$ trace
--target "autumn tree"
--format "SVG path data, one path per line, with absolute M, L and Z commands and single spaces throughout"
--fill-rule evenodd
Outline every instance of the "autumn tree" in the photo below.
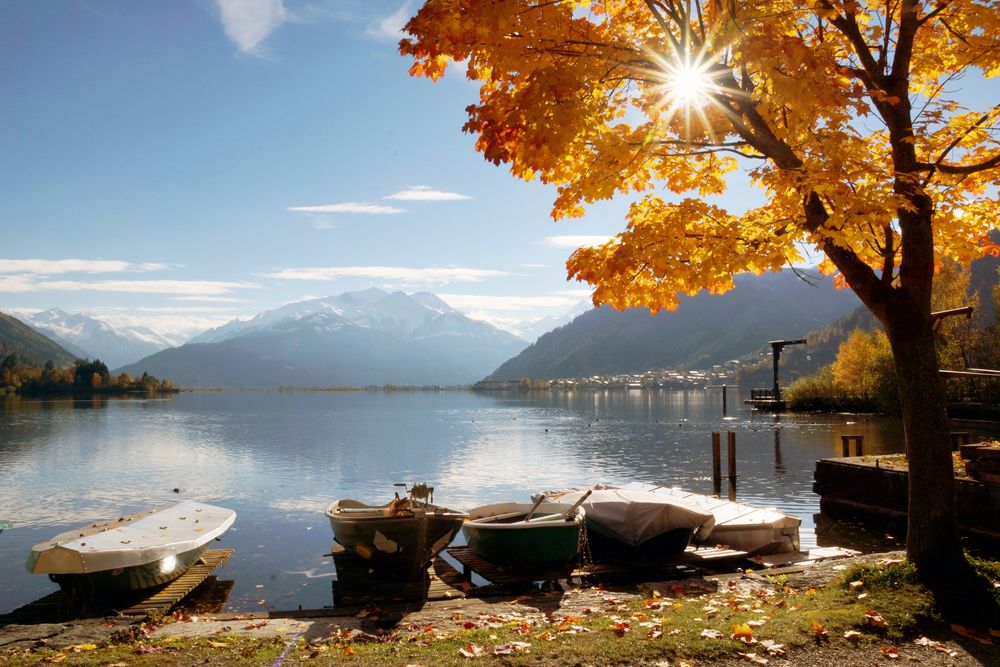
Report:
M 632 199 L 624 231 L 603 246 L 578 249 L 568 260 L 569 276 L 594 284 L 594 304 L 674 309 L 681 294 L 731 289 L 734 273 L 774 271 L 801 261 L 804 246 L 823 252 L 821 268 L 855 291 L 886 329 L 897 368 L 910 469 L 908 553 L 923 574 L 960 562 L 948 427 L 932 329 L 931 288 L 938 259 L 946 257 L 965 262 L 996 249 L 987 238 L 999 211 L 994 189 L 1000 181 L 997 106 L 972 110 L 951 97 L 956 90 L 1000 74 L 1000 16 L 994 0 L 427 0 L 407 25 L 400 53 L 412 58 L 411 74 L 438 79 L 450 63 L 461 62 L 469 78 L 481 82 L 479 102 L 470 106 L 464 130 L 477 136 L 476 148 L 492 163 L 508 165 L 514 176 L 555 185 L 554 219 L 581 216 L 587 204 L 621 195 Z M 737 171 L 766 194 L 766 206 L 729 210 L 714 199 L 729 187 L 728 174 Z

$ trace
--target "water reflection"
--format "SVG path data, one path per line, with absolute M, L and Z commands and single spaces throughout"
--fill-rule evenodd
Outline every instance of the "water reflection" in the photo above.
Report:
M 15 522 L 0 538 L 0 613 L 50 591 L 49 582 L 25 573 L 22 566 L 30 546 L 60 531 L 121 514 L 190 498 L 234 508 L 240 517 L 220 545 L 237 551 L 220 575 L 236 581 L 226 607 L 237 610 L 323 606 L 330 603 L 332 533 L 322 511 L 331 500 L 344 497 L 383 502 L 397 482 L 429 481 L 443 504 L 460 509 L 499 500 L 522 499 L 541 489 L 583 484 L 649 481 L 711 494 L 711 431 L 736 433 L 739 500 L 803 516 L 802 545 L 815 545 L 812 515 L 818 511 L 818 500 L 811 490 L 815 459 L 840 455 L 840 433 L 863 433 L 866 453 L 901 452 L 902 432 L 898 421 L 864 416 L 755 414 L 746 410 L 731 387 L 725 416 L 719 390 L 545 393 L 522 396 L 487 396 L 468 393 L 343 393 L 309 392 L 184 393 L 167 400 L 110 400 L 97 402 L 8 400 L 0 405 L 0 519 Z

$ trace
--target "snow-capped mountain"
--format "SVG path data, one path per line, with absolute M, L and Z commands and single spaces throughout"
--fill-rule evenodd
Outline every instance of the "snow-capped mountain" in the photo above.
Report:
M 400 291 L 389 293 L 381 289 L 374 288 L 362 291 L 349 292 L 327 297 L 290 303 L 275 309 L 263 312 L 248 320 L 234 320 L 193 337 L 187 343 L 213 343 L 252 333 L 261 333 L 286 320 L 301 320 L 313 315 L 325 314 L 332 320 L 378 329 L 389 327 L 410 331 L 445 313 L 458 313 L 435 295 L 428 293 L 419 293 L 408 295 Z
M 179 348 L 163 351 L 121 369 L 137 376 L 143 372 L 170 379 L 181 386 L 263 387 L 286 386 L 450 385 L 474 382 L 523 349 L 526 342 L 489 324 L 467 317 L 430 293 L 412 294 L 370 289 L 288 304 L 245 320 L 235 320 L 200 334 Z
M 132 362 L 171 346 L 171 342 L 159 334 L 145 327 L 115 328 L 96 318 L 81 314 L 71 314 L 59 309 L 52 309 L 22 317 L 24 321 L 41 333 L 61 345 L 69 345 L 70 351 L 79 356 L 103 361 L 110 368 L 115 368 Z

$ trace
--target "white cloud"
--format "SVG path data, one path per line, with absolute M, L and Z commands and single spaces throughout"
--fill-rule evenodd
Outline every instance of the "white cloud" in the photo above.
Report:
M 403 34 L 403 28 L 408 21 L 411 15 L 410 11 L 411 1 L 407 0 L 397 11 L 386 17 L 373 21 L 368 27 L 366 31 L 369 35 L 380 38 L 399 39 Z
M 173 265 L 161 263 L 138 263 L 116 260 L 62 259 L 55 260 L 35 259 L 0 259 L 0 274 L 6 274 L 15 273 L 19 274 L 52 275 L 68 273 L 105 273 L 128 272 L 144 272 L 161 270 L 173 268 Z
M 614 237 L 610 235 L 565 235 L 561 236 L 552 236 L 544 238 L 540 243 L 551 247 L 575 249 L 580 247 L 601 245 Z
M 576 305 L 579 299 L 562 296 L 503 296 L 460 294 L 444 294 L 438 293 L 439 297 L 451 306 L 459 310 L 473 309 L 477 311 L 533 311 L 546 308 L 564 308 Z
M 472 198 L 469 196 L 458 193 L 441 191 L 435 190 L 428 186 L 420 185 L 409 187 L 393 194 L 383 197 L 383 199 L 391 200 L 410 201 L 446 201 L 467 200 Z
M 85 281 L 72 280 L 36 281 L 24 276 L 16 276 L 9 278 L 0 278 L 0 292 L 83 291 L 149 294 L 204 295 L 222 295 L 238 289 L 259 288 L 257 284 L 245 282 L 204 281 L 186 280 L 119 280 Z
M 388 281 L 396 281 L 408 284 L 444 284 L 454 282 L 477 282 L 490 278 L 511 275 L 506 272 L 462 267 L 435 267 L 425 268 L 370 266 L 356 266 L 352 267 L 317 267 L 287 268 L 263 275 L 272 278 L 290 280 L 328 281 L 343 278 L 365 278 Z
M 546 268 L 550 265 L 545 264 L 535 263 L 523 263 L 518 265 L 519 267 L 526 268 Z
M 331 213 L 368 214 L 396 214 L 404 212 L 405 210 L 397 207 L 374 204 L 366 202 L 344 202 L 340 203 L 312 206 L 302 206 L 290 207 L 286 210 L 296 212 L 326 214 Z
M 286 21 L 287 13 L 282 0 L 215 0 L 220 13 L 220 19 L 227 35 L 238 47 L 241 52 L 259 55 L 261 42 L 273 31 Z
M 192 296 L 180 296 L 170 297 L 170 301 L 195 302 L 222 303 L 245 303 L 246 300 L 235 297 L 220 296 L 198 295 L 194 295 Z

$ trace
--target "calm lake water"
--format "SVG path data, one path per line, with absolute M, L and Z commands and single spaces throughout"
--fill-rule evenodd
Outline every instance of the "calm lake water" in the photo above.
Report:
M 497 396 L 458 392 L 371 393 L 281 392 L 183 393 L 170 398 L 149 400 L 49 401 L 8 400 L 0 403 L 0 520 L 14 524 L 0 534 L 0 614 L 57 589 L 45 576 L 28 574 L 22 566 L 32 545 L 66 529 L 189 498 L 233 508 L 239 513 L 235 526 L 218 544 L 237 551 L 218 576 L 236 581 L 226 608 L 232 610 L 314 608 L 332 604 L 332 533 L 323 512 L 329 501 L 346 496 L 377 504 L 391 499 L 394 482 L 426 481 L 436 488 L 435 501 L 457 509 L 503 500 L 526 500 L 530 492 L 573 485 L 648 481 L 711 493 L 711 431 L 736 431 L 739 501 L 773 507 L 803 517 L 802 547 L 817 545 L 814 518 L 819 500 L 811 491 L 815 459 L 839 455 L 841 433 L 863 433 L 867 454 L 902 451 L 902 434 L 898 420 L 849 415 L 758 415 L 743 409 L 730 389 L 728 418 L 723 418 L 720 390 L 643 392 L 635 391 Z

